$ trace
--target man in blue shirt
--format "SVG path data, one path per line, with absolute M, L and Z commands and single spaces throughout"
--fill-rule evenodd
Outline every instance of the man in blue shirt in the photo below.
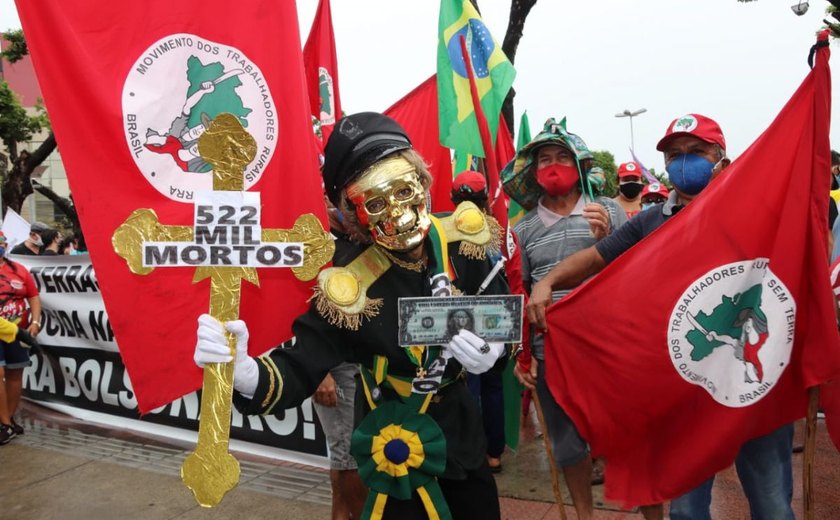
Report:
M 719 125 L 710 118 L 697 114 L 689 114 L 673 121 L 656 147 L 663 152 L 667 171 L 675 188 L 664 205 L 640 213 L 617 231 L 594 245 L 573 255 L 557 265 L 533 288 L 527 310 L 530 322 L 545 329 L 545 308 L 551 304 L 551 291 L 575 286 L 587 278 L 601 271 L 605 266 L 662 225 L 682 208 L 693 201 L 703 190 L 729 163 L 725 153 L 725 140 Z M 791 454 L 792 450 L 793 426 L 787 425 L 769 434 L 749 441 L 742 446 L 735 462 L 737 471 L 750 506 L 752 519 L 794 520 L 791 506 L 792 488 Z M 711 493 L 714 475 L 697 488 L 671 502 L 670 519 L 675 520 L 710 520 Z

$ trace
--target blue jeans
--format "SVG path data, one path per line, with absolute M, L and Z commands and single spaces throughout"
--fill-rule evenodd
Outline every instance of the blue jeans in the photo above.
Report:
M 487 455 L 496 458 L 501 457 L 505 446 L 504 400 L 502 373 L 492 371 L 478 375 L 467 373 L 467 384 L 470 391 L 480 405 L 487 442 Z
M 767 435 L 746 442 L 741 448 L 735 461 L 736 469 L 749 505 L 752 520 L 796 520 L 791 507 L 792 489 L 792 473 L 791 460 L 794 428 L 792 424 L 781 427 Z M 712 488 L 714 480 L 714 476 L 695 489 L 671 502 L 670 513 L 670 520 L 711 520 L 710 509 Z

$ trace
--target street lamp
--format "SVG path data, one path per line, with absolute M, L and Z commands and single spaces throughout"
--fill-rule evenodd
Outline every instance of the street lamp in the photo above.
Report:
M 635 152 L 634 144 L 633 125 L 633 117 L 637 116 L 647 111 L 647 108 L 640 108 L 640 109 L 633 111 L 626 109 L 623 112 L 615 114 L 615 117 L 620 118 L 625 117 L 629 117 L 630 121 L 631 141 L 631 151 Z

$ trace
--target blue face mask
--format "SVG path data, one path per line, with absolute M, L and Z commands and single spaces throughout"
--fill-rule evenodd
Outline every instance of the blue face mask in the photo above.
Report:
M 4 247 L 0 247 L 0 257 L 1 257 L 5 256 L 6 248 Z
M 706 187 L 710 181 L 714 164 L 703 157 L 692 154 L 681 154 L 675 158 L 666 166 L 666 170 L 673 185 L 681 192 L 688 195 L 696 195 Z
M 659 204 L 653 203 L 643 203 L 641 206 L 642 210 L 645 210 L 658 205 Z

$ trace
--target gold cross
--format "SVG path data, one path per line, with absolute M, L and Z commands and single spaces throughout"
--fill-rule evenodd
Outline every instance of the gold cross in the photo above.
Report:
M 228 451 L 229 444 L 234 362 L 207 364 L 204 369 L 198 441 L 195 451 L 186 458 L 181 468 L 182 481 L 191 489 L 200 505 L 210 507 L 218 505 L 225 493 L 237 485 L 239 477 L 239 463 Z M 199 156 L 213 166 L 213 191 L 244 191 L 243 170 L 256 156 L 256 141 L 241 125 L 236 117 L 230 114 L 219 114 L 198 140 Z M 115 232 L 112 241 L 115 252 L 126 260 L 130 270 L 136 274 L 147 275 L 155 268 L 143 266 L 144 242 L 190 242 L 194 240 L 194 228 L 189 226 L 170 226 L 160 224 L 154 211 L 146 208 L 135 210 Z M 262 229 L 260 239 L 264 242 L 290 242 L 303 243 L 303 265 L 291 268 L 297 278 L 306 281 L 315 278 L 322 267 L 332 259 L 335 246 L 329 234 L 324 231 L 319 220 L 313 214 L 304 214 L 297 219 L 292 229 Z M 196 268 L 193 283 L 210 278 L 210 315 L 222 322 L 238 319 L 240 299 L 241 279 L 259 285 L 256 267 L 208 267 Z M 235 357 L 235 336 L 225 332 L 231 354 Z

